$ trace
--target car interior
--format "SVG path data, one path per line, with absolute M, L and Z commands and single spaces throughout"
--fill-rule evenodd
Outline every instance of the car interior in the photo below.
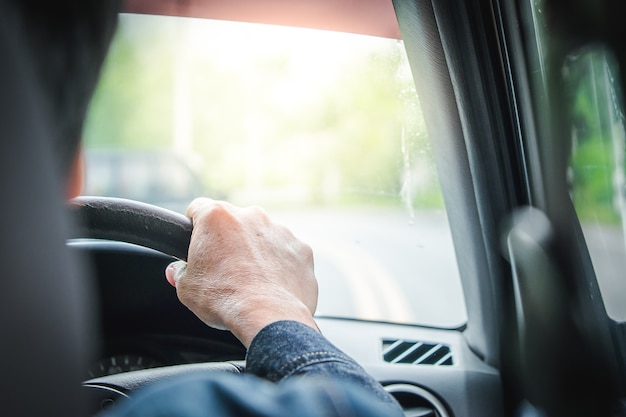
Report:
M 296 27 L 320 33 L 333 32 L 389 40 L 402 50 L 421 113 L 441 197 L 440 217 L 410 216 L 409 236 L 428 235 L 422 224 L 446 223 L 441 240 L 401 242 L 391 251 L 415 283 L 400 287 L 363 254 L 377 244 L 360 237 L 351 237 L 353 246 L 343 245 L 332 231 L 319 225 L 328 217 L 308 212 L 306 227 L 326 235 L 315 270 L 321 283 L 346 256 L 371 267 L 357 270 L 351 285 L 365 287 L 369 272 L 385 279 L 373 296 L 361 287 L 365 307 L 348 311 L 349 297 L 340 286 L 322 292 L 316 320 L 324 336 L 364 367 L 399 401 L 407 416 L 626 416 L 626 247 L 625 243 L 626 185 L 626 133 L 623 100 L 626 29 L 620 20 L 626 7 L 615 1 L 507 0 L 465 1 L 411 0 L 301 0 L 286 2 L 278 0 L 125 0 L 120 27 L 134 37 L 132 16 Z M 14 416 L 55 415 L 92 415 L 130 397 L 144 386 L 191 373 L 244 373 L 246 350 L 231 333 L 207 327 L 179 302 L 164 276 L 165 267 L 175 259 L 185 260 L 193 225 L 178 209 L 172 210 L 115 195 L 84 195 L 65 205 L 56 189 L 60 189 L 46 136 L 46 102 L 32 81 L 28 61 L 5 18 L 1 18 L 0 51 L 4 64 L 0 66 L 1 190 L 4 195 L 2 225 L 3 302 L 0 326 L 4 334 L 0 409 Z M 423 245 L 444 248 L 450 258 L 418 254 Z M 388 244 L 401 236 L 391 220 L 382 225 Z M 208 188 L 226 199 L 242 196 L 210 184 Z M 429 292 L 438 312 L 431 317 L 418 308 L 428 305 Z M 393 198 L 406 210 L 399 181 Z M 433 257 L 434 267 L 411 262 L 420 257 Z M 369 162 L 355 167 L 381 176 Z M 436 282 L 459 282 L 443 288 L 440 299 Z M 399 140 L 381 131 L 376 133 L 384 141 Z M 377 101 L 382 119 L 392 114 Z M 363 223 L 350 223 L 356 230 L 371 221 L 369 216 Z M 371 211 L 348 212 L 353 219 Z M 299 45 L 305 56 L 314 52 Z M 227 148 L 227 133 L 219 144 Z M 209 40 L 191 36 L 199 44 Z M 298 149 L 282 144 L 289 153 Z M 382 153 L 373 144 L 370 153 Z

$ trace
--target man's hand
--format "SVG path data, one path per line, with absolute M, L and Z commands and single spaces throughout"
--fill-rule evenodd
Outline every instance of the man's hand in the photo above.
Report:
M 309 246 L 299 241 L 286 227 L 273 223 L 261 208 L 253 207 L 242 209 L 225 202 L 220 202 L 207 199 L 195 199 L 188 208 L 187 213 L 194 225 L 188 256 L 188 263 L 176 262 L 166 268 L 166 278 L 176 289 L 180 301 L 211 327 L 229 330 L 247 347 L 258 332 L 267 325 L 280 320 L 292 320 L 302 322 L 317 330 L 313 317 L 316 308 L 318 288 L 313 269 L 313 255 Z

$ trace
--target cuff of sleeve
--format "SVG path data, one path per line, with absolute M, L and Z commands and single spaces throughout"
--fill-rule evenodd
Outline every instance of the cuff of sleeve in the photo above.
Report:
M 343 362 L 349 365 L 353 362 L 334 346 L 320 333 L 306 325 L 295 321 L 279 321 L 271 324 L 262 329 L 251 342 L 247 355 L 246 372 L 276 382 L 291 375 L 299 373 L 302 368 L 322 362 Z

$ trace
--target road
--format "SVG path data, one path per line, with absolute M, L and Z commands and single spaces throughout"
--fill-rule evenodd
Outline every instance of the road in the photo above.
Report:
M 441 212 L 417 212 L 412 220 L 404 209 L 375 209 L 313 210 L 302 212 L 271 212 L 272 217 L 289 226 L 298 237 L 309 244 L 314 250 L 316 275 L 320 289 L 318 314 L 325 315 L 450 327 L 456 327 L 466 321 L 465 306 L 454 252 L 445 214 Z
M 583 229 L 598 281 L 605 307 L 610 317 L 619 321 L 626 321 L 626 249 L 623 232 L 619 225 L 613 226 L 588 223 L 583 225 Z

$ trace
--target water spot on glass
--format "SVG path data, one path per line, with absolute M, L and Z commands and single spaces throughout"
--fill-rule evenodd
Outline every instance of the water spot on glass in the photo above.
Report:
M 403 162 L 402 179 L 402 188 L 401 186 L 400 196 L 406 208 L 409 218 L 408 223 L 410 225 L 414 224 L 415 214 L 415 210 L 413 206 L 413 201 L 414 197 L 413 192 L 413 178 L 411 170 L 411 160 L 409 146 L 407 136 L 409 136 L 406 132 L 406 128 L 403 127 L 401 134 L 401 150 Z

